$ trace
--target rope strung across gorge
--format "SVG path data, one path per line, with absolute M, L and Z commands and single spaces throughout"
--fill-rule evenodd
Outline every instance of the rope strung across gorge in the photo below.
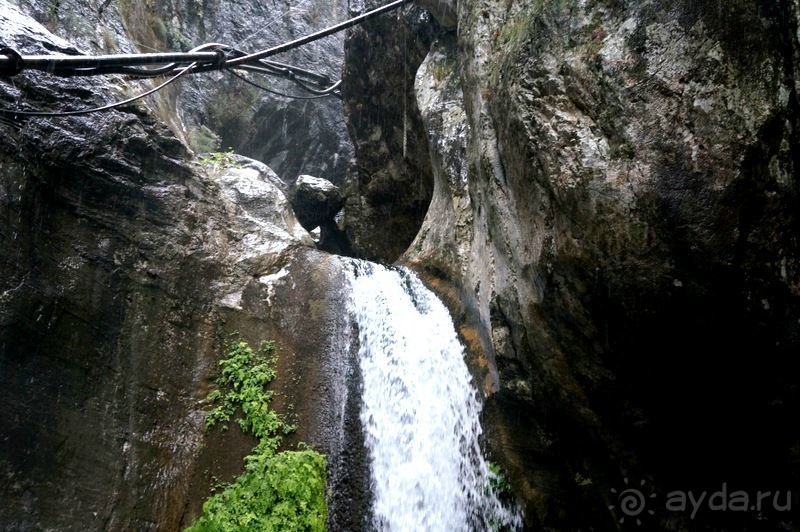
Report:
M 186 75 L 214 71 L 224 71 L 261 90 L 284 97 L 299 99 L 313 99 L 333 96 L 341 98 L 341 80 L 334 82 L 327 76 L 295 66 L 269 60 L 267 58 L 292 50 L 355 26 L 388 12 L 398 9 L 413 0 L 396 0 L 385 5 L 314 33 L 274 47 L 249 54 L 228 45 L 217 43 L 204 44 L 184 53 L 160 53 L 105 55 L 94 56 L 82 55 L 54 55 L 32 56 L 20 55 L 16 50 L 9 48 L 0 48 L 0 81 L 5 77 L 14 76 L 26 70 L 37 70 L 64 77 L 123 74 L 133 78 L 151 78 L 172 75 L 169 79 L 142 93 L 122 101 L 98 107 L 67 111 L 24 110 L 0 108 L 0 123 L 8 123 L 23 117 L 51 117 L 80 115 L 109 110 L 126 105 L 157 92 Z M 271 89 L 249 79 L 235 70 L 290 80 L 306 94 L 289 94 Z

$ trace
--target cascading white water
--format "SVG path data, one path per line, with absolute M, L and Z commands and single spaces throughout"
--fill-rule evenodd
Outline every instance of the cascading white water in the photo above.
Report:
M 459 531 L 521 528 L 519 512 L 503 507 L 490 484 L 490 473 L 479 444 L 481 429 L 479 421 L 481 406 L 464 360 L 464 351 L 458 340 L 448 311 L 437 297 L 425 287 L 414 274 L 405 269 L 387 268 L 363 261 L 351 260 L 352 310 L 359 328 L 359 355 L 363 384 L 361 415 L 370 462 L 373 497 L 373 527 L 387 531 Z

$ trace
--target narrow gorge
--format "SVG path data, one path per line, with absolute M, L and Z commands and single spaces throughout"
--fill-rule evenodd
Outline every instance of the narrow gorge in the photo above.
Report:
M 249 507 L 225 526 L 215 524 L 206 501 L 223 499 L 249 474 L 267 469 L 271 490 L 292 496 L 268 510 L 274 523 L 302 522 L 307 486 L 280 452 L 320 453 L 325 466 L 324 514 L 281 530 L 388 531 L 534 530 L 553 531 L 788 531 L 800 528 L 800 162 L 800 6 L 796 1 L 410 0 L 346 29 L 239 68 L 230 61 L 277 47 L 391 3 L 387 0 L 142 0 L 0 0 L 0 403 L 0 530 L 272 530 Z M 166 76 L 142 75 L 141 67 L 38 71 L 24 68 L 24 57 L 138 54 L 203 50 L 216 54 L 213 63 L 163 67 Z M 240 404 L 216 415 L 231 337 L 249 354 L 268 344 L 264 360 L 253 355 L 265 406 Z M 280 444 L 265 451 L 267 437 L 233 416 L 254 411 L 280 415 Z M 153 94 L 103 111 L 59 116 L 59 112 L 105 106 L 143 93 L 177 73 L 179 79 Z

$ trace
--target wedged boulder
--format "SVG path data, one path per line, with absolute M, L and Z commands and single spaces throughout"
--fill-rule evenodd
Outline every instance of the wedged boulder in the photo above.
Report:
M 220 185 L 222 196 L 241 209 L 240 215 L 242 224 L 249 228 L 254 235 L 261 232 L 267 236 L 267 240 L 286 243 L 294 242 L 312 246 L 313 242 L 296 218 L 285 194 L 286 186 L 273 170 L 261 162 L 239 155 L 233 155 L 228 165 L 212 168 L 210 175 Z
M 296 180 L 291 202 L 296 216 L 302 226 L 309 231 L 321 226 L 332 220 L 344 205 L 345 199 L 339 188 L 327 180 L 307 175 L 300 175 Z

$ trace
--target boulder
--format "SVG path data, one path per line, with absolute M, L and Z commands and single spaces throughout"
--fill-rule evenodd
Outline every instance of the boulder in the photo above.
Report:
M 300 175 L 296 181 L 291 203 L 298 220 L 303 227 L 309 231 L 321 226 L 328 222 L 333 220 L 336 215 L 343 207 L 345 199 L 339 188 L 327 180 L 307 175 Z

